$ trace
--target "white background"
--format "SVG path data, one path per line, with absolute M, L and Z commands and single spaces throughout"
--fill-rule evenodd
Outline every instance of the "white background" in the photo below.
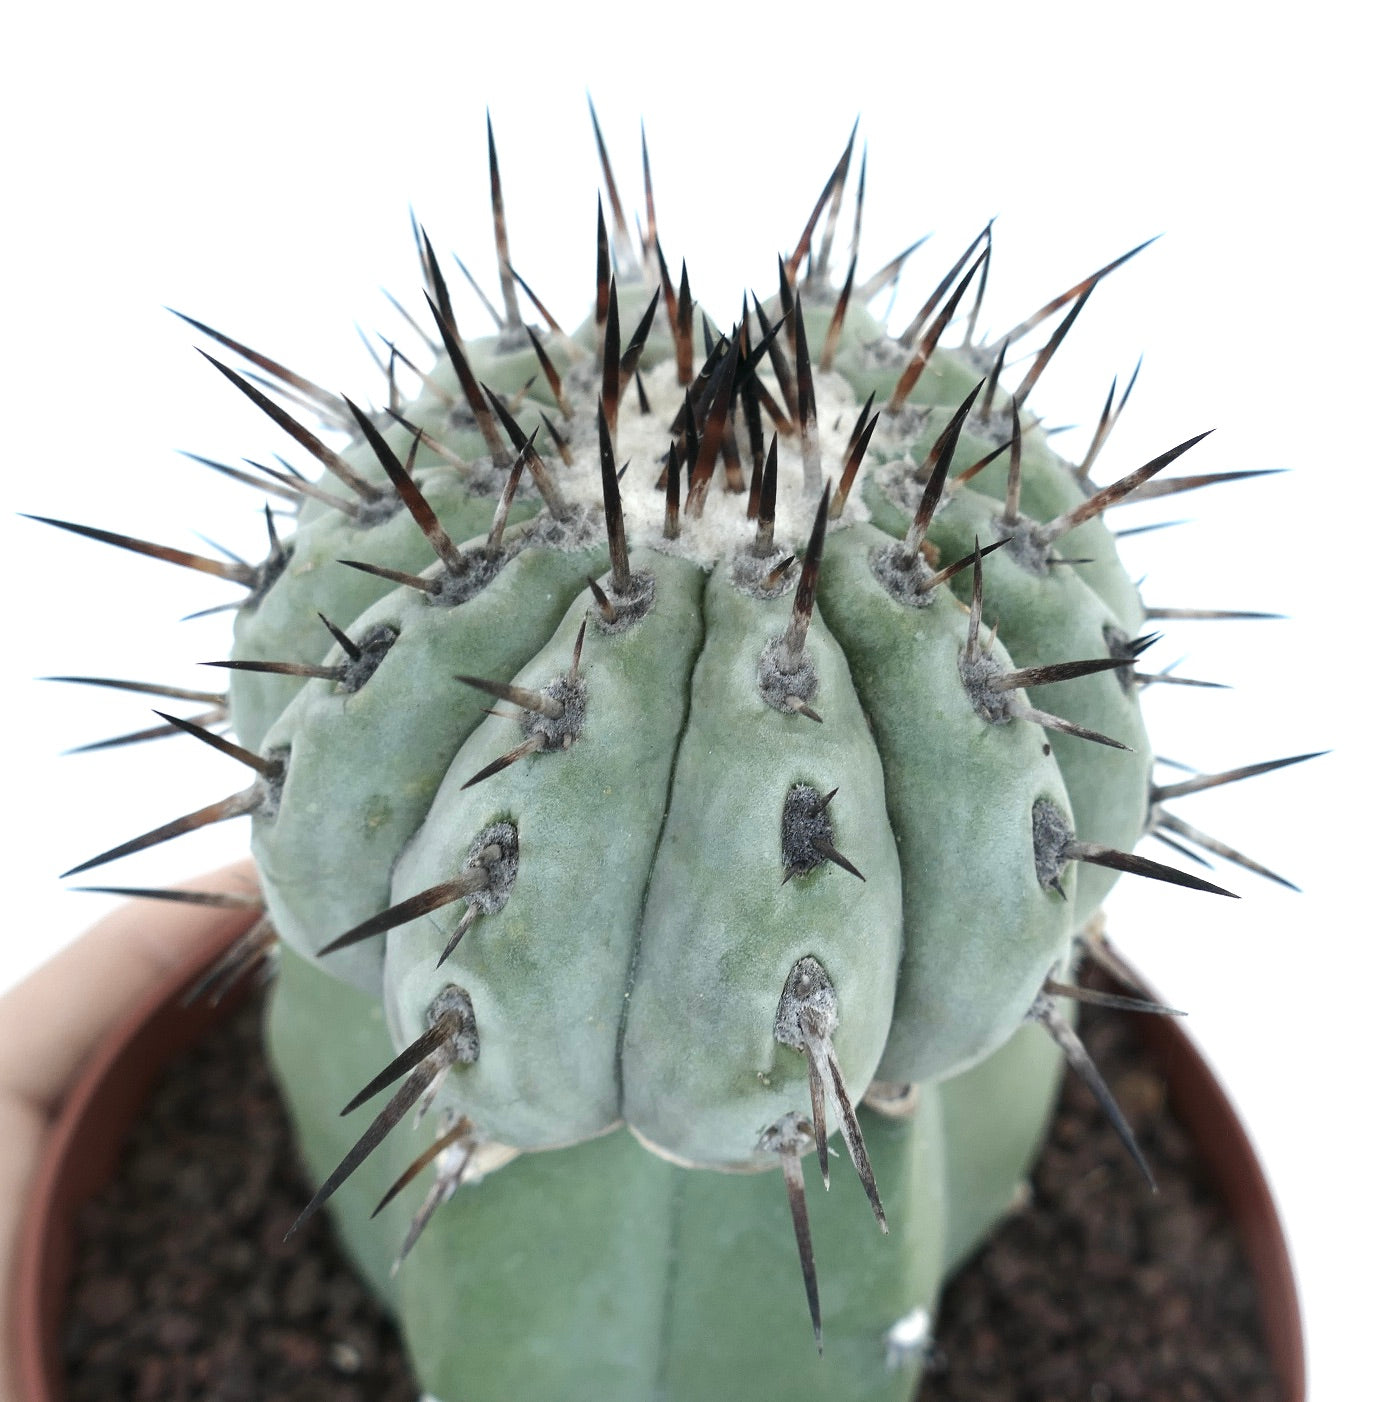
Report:
M 8 213 L 3 224 L 6 482 L 12 509 L 76 519 L 198 550 L 194 529 L 258 553 L 258 500 L 174 455 L 181 447 L 230 461 L 284 449 L 284 440 L 201 361 L 167 303 L 237 335 L 328 385 L 369 397 L 380 388 L 351 325 L 398 331 L 380 284 L 420 307 L 407 223 L 410 202 L 444 248 L 456 248 L 492 289 L 483 118 L 492 111 L 506 180 L 514 263 L 570 327 L 584 314 L 591 276 L 596 168 L 584 97 L 594 95 L 631 210 L 639 204 L 638 118 L 646 119 L 665 251 L 688 261 L 695 292 L 728 321 L 745 286 L 772 287 L 775 253 L 789 249 L 858 112 L 870 169 L 863 263 L 878 264 L 921 232 L 935 231 L 904 285 L 901 322 L 987 217 L 999 216 L 986 324 L 998 333 L 1065 286 L 1154 232 L 1165 237 L 1097 291 L 1032 402 L 1083 446 L 1111 380 L 1146 355 L 1141 381 L 1102 461 L 1106 480 L 1212 425 L 1185 470 L 1284 467 L 1291 473 L 1120 514 L 1118 523 L 1192 516 L 1191 524 L 1140 539 L 1129 554 L 1150 602 L 1276 610 L 1288 622 L 1174 625 L 1157 658 L 1236 688 L 1208 693 L 1164 687 L 1147 699 L 1156 749 L 1207 771 L 1318 748 L 1329 758 L 1182 803 L 1176 810 L 1297 880 L 1301 896 L 1225 868 L 1236 903 L 1127 880 L 1109 909 L 1114 937 L 1181 1008 L 1234 1092 L 1267 1161 L 1300 1271 L 1317 1399 L 1356 1397 L 1376 1386 L 1378 1029 L 1381 929 L 1375 897 L 1379 791 L 1374 560 L 1380 515 L 1376 340 L 1380 316 L 1377 115 L 1359 6 L 1322 2 L 1282 22 L 1273 7 L 1006 5 L 890 13 L 860 2 L 831 17 L 763 18 L 755 7 L 570 6 L 554 25 L 516 8 L 506 22 L 465 6 L 394 3 L 372 15 L 341 5 L 162 6 L 56 6 L 11 20 L 3 108 Z M 9 916 L 0 946 L 0 988 L 16 980 L 100 914 L 102 898 L 62 892 L 59 870 L 242 784 L 239 768 L 187 741 L 63 759 L 60 749 L 146 723 L 141 701 L 32 680 L 70 671 L 207 684 L 194 662 L 225 655 L 227 621 L 178 622 L 236 590 L 9 516 L 0 521 L 9 616 L 4 642 Z M 246 832 L 234 823 L 95 874 L 124 884 L 170 882 L 240 851 Z

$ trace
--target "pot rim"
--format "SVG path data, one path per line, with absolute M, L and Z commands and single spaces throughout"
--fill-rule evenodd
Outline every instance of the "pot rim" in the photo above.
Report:
M 170 1061 L 231 1015 L 251 993 L 254 980 L 241 980 L 219 1004 L 183 1002 L 187 990 L 238 937 L 234 929 L 214 949 L 204 949 L 178 964 L 109 1030 L 79 1075 L 55 1120 L 33 1183 L 18 1243 L 15 1277 L 15 1356 L 21 1395 L 32 1402 L 65 1402 L 60 1333 L 72 1263 L 77 1211 L 114 1173 L 127 1131 L 141 1110 L 155 1078 Z M 1194 1140 L 1212 1182 L 1230 1210 L 1254 1276 L 1267 1349 L 1285 1402 L 1306 1402 L 1306 1369 L 1301 1314 L 1294 1272 L 1276 1205 L 1249 1135 L 1197 1044 L 1175 1018 L 1136 1017 L 1139 1038 L 1159 1061 L 1173 1112 Z M 1157 1000 L 1157 994 L 1139 977 L 1141 995 Z

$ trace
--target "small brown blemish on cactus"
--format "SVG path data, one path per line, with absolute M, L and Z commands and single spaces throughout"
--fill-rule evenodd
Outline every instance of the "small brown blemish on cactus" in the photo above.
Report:
M 849 1153 L 882 1232 L 889 1231 L 861 1130 L 844 1082 L 831 1038 L 839 1023 L 838 997 L 821 963 L 810 955 L 796 962 L 785 983 L 776 1015 L 774 1032 L 776 1041 L 806 1054 L 815 1144 L 825 1187 L 829 1187 L 829 1164 L 827 1148 L 826 1101 L 829 1097 Z
M 792 785 L 785 798 L 781 821 L 784 882 L 807 874 L 825 862 L 833 863 L 863 881 L 866 877 L 834 846 L 834 830 L 827 808 L 838 790 L 834 789 L 824 796 L 813 786 L 801 783 Z

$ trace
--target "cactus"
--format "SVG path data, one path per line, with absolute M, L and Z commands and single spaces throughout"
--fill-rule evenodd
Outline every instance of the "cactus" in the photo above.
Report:
M 1084 957 L 1126 974 L 1101 932 L 1100 904 L 1120 872 L 1228 897 L 1219 884 L 1131 851 L 1145 834 L 1289 883 L 1169 811 L 1170 802 L 1307 756 L 1160 784 L 1139 713 L 1143 687 L 1189 679 L 1140 669 L 1160 619 L 1122 570 L 1106 514 L 1124 504 L 1253 474 L 1162 475 L 1202 434 L 1098 487 L 1091 473 L 1134 381 L 1111 394 L 1081 462 L 1058 456 L 1027 400 L 1087 299 L 1135 248 L 984 344 L 975 335 L 993 245 L 988 225 L 954 263 L 908 326 L 893 336 L 868 311 L 913 250 L 857 278 L 858 211 L 841 281 L 832 262 L 855 133 L 770 290 L 719 331 L 663 255 L 645 159 L 647 221 L 632 238 L 597 127 L 606 193 L 598 205 L 595 305 L 568 336 L 510 265 L 495 139 L 488 148 L 501 299 L 493 335 L 463 339 L 442 259 L 415 225 L 427 311 L 411 325 L 426 349 L 410 358 L 390 347 L 381 407 L 362 408 L 199 321 L 214 366 L 295 441 L 298 468 L 225 469 L 271 497 L 263 562 L 219 560 L 66 521 L 53 525 L 240 585 L 227 695 L 83 677 L 202 705 L 149 733 L 191 736 L 252 771 L 244 788 L 72 868 L 75 875 L 213 822 L 250 815 L 267 916 L 216 974 L 218 984 L 269 956 L 279 968 L 267 1026 L 272 1055 L 319 1187 L 300 1222 L 329 1202 L 351 1254 L 400 1319 L 423 1387 L 446 1402 L 495 1397 L 905 1397 L 914 1388 L 941 1282 L 1006 1209 L 1037 1150 L 1061 1066 L 1071 1064 L 1102 1100 L 1140 1170 L 1148 1169 L 1070 1021 L 1075 1002 L 1100 998 L 1156 1014 L 1170 1009 L 1078 985 Z M 823 1200 L 837 1133 L 870 1211 Z M 1012 389 L 1000 376 L 1055 321 Z M 389 1201 L 402 1193 L 416 1209 L 402 1241 Z

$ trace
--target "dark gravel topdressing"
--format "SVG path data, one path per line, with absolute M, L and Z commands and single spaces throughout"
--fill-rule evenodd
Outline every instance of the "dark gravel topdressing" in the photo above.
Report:
M 69 1402 L 418 1402 L 395 1332 L 339 1255 L 321 1218 L 285 1245 L 282 1237 L 311 1193 L 297 1167 L 285 1119 L 263 1060 L 257 998 L 165 1077 L 127 1151 L 121 1173 L 83 1213 L 65 1340 Z M 1010 1221 L 951 1286 L 944 1302 L 923 1402 L 1271 1402 L 1278 1397 L 1261 1337 L 1252 1278 L 1223 1208 L 1205 1186 L 1187 1138 L 1163 1108 L 1163 1083 L 1142 1057 L 1125 1018 L 1092 1011 L 1082 1033 L 1133 1125 L 1161 1189 L 1150 1194 L 1086 1092 L 1068 1081 L 1051 1141 L 1034 1176 L 1032 1204 Z

